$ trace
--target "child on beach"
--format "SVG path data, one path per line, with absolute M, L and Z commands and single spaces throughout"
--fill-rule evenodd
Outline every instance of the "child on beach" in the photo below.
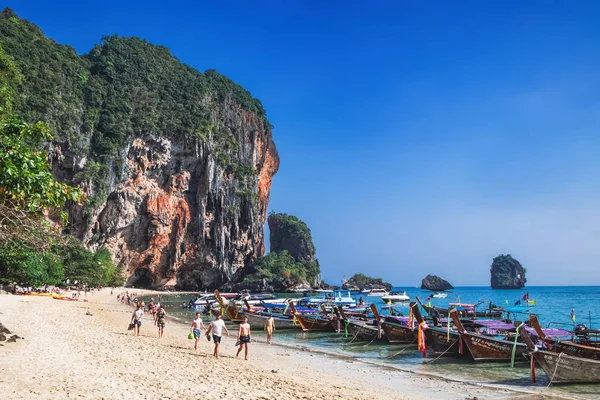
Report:
M 156 312 L 157 322 L 156 324 L 158 328 L 159 338 L 162 338 L 163 336 L 165 324 L 165 320 L 166 314 L 167 314 L 162 306 L 160 306 Z
M 196 312 L 196 317 L 192 322 L 191 326 L 190 331 L 193 331 L 193 333 L 195 341 L 194 348 L 195 352 L 197 352 L 197 348 L 201 333 L 200 329 L 206 329 L 200 316 L 200 312 Z
M 267 344 L 271 345 L 271 341 L 272 335 L 275 329 L 275 324 L 274 319 L 272 315 L 269 315 L 269 318 L 265 321 L 265 325 L 264 330 L 267 331 Z
M 250 326 L 248 322 L 248 317 L 244 315 L 243 323 L 239 325 L 238 335 L 239 347 L 238 352 L 237 350 L 236 358 L 238 357 L 242 349 L 245 348 L 245 360 L 248 360 L 248 344 L 250 341 Z
M 139 305 L 138 305 L 132 316 L 131 323 L 133 323 L 135 327 L 134 331 L 134 335 L 135 334 L 137 330 L 137 336 L 141 335 L 140 334 L 140 328 L 142 324 L 142 317 L 144 313 L 144 312 Z
M 208 338 L 211 332 L 214 343 L 214 349 L 213 356 L 218 359 L 220 342 L 221 342 L 222 331 L 224 328 L 227 335 L 229 337 L 229 332 L 224 322 L 221 318 L 220 312 L 214 312 L 215 318 L 211 323 L 206 333 L 206 335 Z

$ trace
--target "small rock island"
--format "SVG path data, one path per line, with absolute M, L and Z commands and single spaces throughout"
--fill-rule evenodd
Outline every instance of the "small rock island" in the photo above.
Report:
M 384 281 L 380 278 L 373 278 L 365 275 L 361 273 L 357 273 L 354 275 L 343 284 L 342 289 L 349 289 L 367 290 L 378 289 L 384 289 L 390 291 L 393 286 L 389 283 Z
M 434 275 L 429 274 L 422 280 L 421 289 L 433 291 L 438 292 L 453 289 L 453 286 L 447 281 L 439 277 Z
M 526 269 L 515 259 L 509 254 L 505 255 L 500 255 L 494 258 L 490 269 L 491 275 L 491 287 L 494 289 L 522 289 L 527 281 L 526 276 Z

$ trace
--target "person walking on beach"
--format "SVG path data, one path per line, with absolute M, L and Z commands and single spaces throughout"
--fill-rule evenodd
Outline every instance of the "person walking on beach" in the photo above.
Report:
M 239 347 L 238 352 L 237 350 L 236 358 L 238 357 L 243 348 L 245 348 L 245 360 L 248 360 L 248 345 L 250 341 L 250 326 L 248 322 L 248 317 L 244 315 L 243 323 L 239 325 L 238 335 Z
M 162 338 L 163 336 L 165 324 L 165 320 L 166 314 L 167 314 L 162 306 L 157 310 L 157 321 L 156 326 L 157 324 L 158 330 L 159 338 Z M 143 311 L 143 306 L 142 309 Z
M 192 322 L 190 330 L 193 331 L 193 335 L 195 340 L 194 349 L 196 353 L 199 340 L 201 336 L 201 329 L 207 330 L 206 329 L 204 325 L 199 312 L 196 312 L 196 317 Z
M 141 335 L 140 334 L 140 328 L 142 324 L 142 317 L 144 313 L 144 312 L 139 305 L 138 305 L 132 316 L 131 323 L 135 324 L 134 325 L 134 333 L 135 335 L 137 330 L 137 336 Z
M 228 337 L 229 336 L 229 332 L 224 322 L 221 318 L 220 312 L 214 312 L 215 318 L 210 324 L 208 329 L 206 333 L 207 339 L 212 332 L 212 336 L 214 343 L 214 349 L 213 356 L 218 359 L 219 351 L 219 346 L 221 341 L 222 331 L 224 329 Z
M 265 325 L 264 330 L 267 331 L 267 344 L 271 344 L 272 335 L 275 329 L 275 324 L 274 319 L 272 315 L 269 315 L 269 318 L 265 321 Z

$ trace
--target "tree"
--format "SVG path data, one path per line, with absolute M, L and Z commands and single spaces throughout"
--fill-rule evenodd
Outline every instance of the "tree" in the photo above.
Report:
M 0 281 L 35 285 L 60 283 L 63 279 L 63 269 L 60 257 L 48 250 L 56 243 L 61 241 L 59 226 L 47 217 L 60 215 L 64 221 L 66 215 L 63 209 L 67 201 L 83 201 L 81 190 L 56 181 L 50 170 L 47 152 L 40 150 L 43 142 L 50 142 L 52 138 L 46 125 L 40 121 L 31 125 L 12 115 L 15 99 L 15 85 L 21 82 L 22 76 L 12 60 L 0 45 Z
M 23 244 L 24 243 L 13 242 L 0 245 L 0 282 L 9 283 L 16 282 L 20 284 L 39 286 L 46 284 L 59 284 L 63 279 L 63 269 L 60 257 L 50 252 L 42 253 Z
M 59 236 L 58 228 L 52 225 L 45 216 L 61 212 L 67 201 L 83 201 L 83 196 L 81 190 L 56 181 L 48 163 L 48 152 L 40 150 L 43 143 L 49 143 L 53 138 L 44 122 L 30 124 L 12 115 L 14 101 L 14 86 L 22 81 L 22 76 L 12 60 L 0 45 L 0 244 L 15 243 L 46 251 Z M 61 216 L 66 219 L 66 213 Z M 22 248 L 18 244 L 15 248 Z
M 0 122 L 0 243 L 21 242 L 44 251 L 61 238 L 58 226 L 47 219 L 48 215 L 60 215 L 63 222 L 67 219 L 63 209 L 67 201 L 81 202 L 83 198 L 81 190 L 56 181 L 47 162 L 48 154 L 44 151 L 37 150 L 43 140 L 50 141 L 52 137 L 44 123 L 27 124 L 14 116 Z

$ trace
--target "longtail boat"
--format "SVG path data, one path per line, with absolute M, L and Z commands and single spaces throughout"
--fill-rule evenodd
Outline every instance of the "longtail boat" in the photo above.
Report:
M 303 331 L 334 331 L 334 328 L 331 323 L 330 318 L 326 317 L 322 317 L 318 315 L 314 315 L 304 314 L 298 313 L 294 303 L 290 302 L 290 306 L 295 317 Z M 324 310 L 324 306 L 322 305 L 322 306 Z
M 440 317 L 447 316 L 452 309 L 457 309 L 459 313 L 459 318 L 483 318 L 496 319 L 502 317 L 503 310 L 499 308 L 489 308 L 482 310 L 477 310 L 476 308 L 480 303 L 476 304 L 454 303 L 449 303 L 449 307 L 445 308 L 427 305 L 422 303 L 418 296 L 415 296 L 423 310 L 431 317 Z
M 376 305 L 371 305 L 372 310 L 374 311 L 375 321 L 369 321 L 350 319 L 345 313 L 342 306 L 338 306 L 337 310 L 344 322 L 345 328 L 350 336 L 352 336 L 352 341 L 367 341 L 371 342 L 378 339 L 380 340 L 384 337 L 379 320 L 379 315 L 375 306 Z
M 436 327 L 430 327 L 425 332 L 428 351 L 430 355 L 438 357 L 442 356 L 451 357 L 459 357 L 463 355 L 463 345 L 461 336 L 457 331 Z
M 418 327 L 414 323 L 415 319 L 420 320 L 420 315 L 417 304 L 416 302 L 411 302 L 409 306 L 411 311 L 409 317 L 395 316 L 385 316 L 381 326 L 388 341 L 393 344 L 409 344 L 416 343 Z M 416 313 L 419 317 L 417 319 Z
M 219 291 L 220 290 L 215 290 L 214 294 L 221 308 L 222 318 L 237 323 L 241 323 L 242 317 L 239 312 L 236 304 L 234 300 L 230 300 L 226 305 L 224 300 Z
M 474 361 L 510 361 L 514 352 L 514 357 L 515 361 L 526 361 L 525 356 L 527 352 L 526 344 L 514 341 L 510 341 L 496 336 L 490 336 L 465 330 L 459 318 L 456 310 L 451 310 L 450 315 Z M 515 327 L 510 324 L 506 324 L 500 321 L 485 320 L 487 321 L 472 321 L 475 323 L 490 330 L 495 333 L 502 331 L 507 331 Z
M 535 365 L 533 361 L 537 361 L 544 371 L 551 383 L 558 384 L 581 383 L 600 383 L 600 361 L 581 357 L 572 356 L 563 352 L 559 353 L 540 350 L 535 346 L 529 335 L 525 330 L 521 330 L 519 333 L 523 341 L 526 345 L 532 357 L 531 370 L 532 380 L 536 382 Z
M 556 337 L 571 335 L 572 333 L 566 330 L 558 329 L 541 328 L 537 316 L 531 315 L 530 320 L 531 328 L 539 338 L 541 341 L 541 347 L 545 350 L 553 351 L 557 353 L 564 353 L 573 356 L 597 360 L 600 359 L 600 348 L 586 344 L 579 343 L 572 340 L 566 340 L 562 341 L 555 339 Z
M 296 318 L 292 316 L 276 315 L 272 315 L 275 322 L 276 329 L 299 329 L 300 326 Z M 266 321 L 271 315 L 267 314 L 263 314 L 243 312 L 239 314 L 243 317 L 248 317 L 248 322 L 252 328 L 257 329 L 263 329 Z

